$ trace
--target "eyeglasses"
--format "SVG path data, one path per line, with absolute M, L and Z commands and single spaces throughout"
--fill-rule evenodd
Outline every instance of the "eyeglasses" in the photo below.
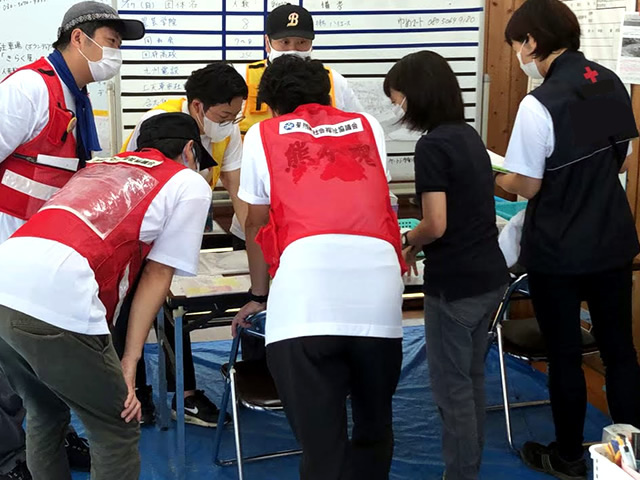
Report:
M 219 125 L 222 126 L 226 126 L 232 124 L 238 124 L 244 120 L 245 120 L 246 117 L 244 115 L 240 115 L 233 120 L 232 121 L 228 121 L 220 122 Z

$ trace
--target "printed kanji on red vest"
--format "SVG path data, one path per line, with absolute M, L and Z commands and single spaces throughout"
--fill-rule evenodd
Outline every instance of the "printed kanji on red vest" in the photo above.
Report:
M 260 122 L 261 135 L 270 175 L 270 222 L 261 229 L 256 239 L 261 247 L 272 277 L 276 274 L 282 252 L 294 241 L 311 236 L 327 234 L 357 235 L 378 238 L 389 242 L 396 250 L 403 272 L 407 270 L 401 254 L 401 240 L 396 216 L 391 206 L 386 175 L 378 151 L 375 137 L 367 119 L 361 114 L 344 112 L 331 107 L 313 104 L 301 106 L 293 113 Z

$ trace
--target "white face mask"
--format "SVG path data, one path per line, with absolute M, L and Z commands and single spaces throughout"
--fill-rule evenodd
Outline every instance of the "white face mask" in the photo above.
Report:
M 392 107 L 392 111 L 393 117 L 397 120 L 395 121 L 399 121 L 404 117 L 405 113 L 404 109 L 402 108 L 406 101 L 406 97 L 404 97 L 403 101 L 399 104 L 393 104 Z
M 220 123 L 214 122 L 204 115 L 204 121 L 203 130 L 206 136 L 214 143 L 220 142 L 224 140 L 231 135 L 234 125 L 228 122 L 222 126 Z
M 517 54 L 516 54 L 520 64 L 521 68 L 527 76 L 535 80 L 540 80 L 544 79 L 544 77 L 539 70 L 535 60 L 525 64 L 522 59 L 522 50 L 524 46 L 527 42 L 527 40 L 524 41 L 520 50 Z
M 118 74 L 122 64 L 122 56 L 120 50 L 114 48 L 101 46 L 90 37 L 83 32 L 84 35 L 97 46 L 102 49 L 102 58 L 98 61 L 91 61 L 78 49 L 81 55 L 87 60 L 90 72 L 94 81 L 98 82 L 108 80 Z
M 309 58 L 312 52 L 312 48 L 306 51 L 289 50 L 287 51 L 277 51 L 271 45 L 269 56 L 269 61 L 272 62 L 277 58 L 286 55 L 296 55 L 302 58 Z

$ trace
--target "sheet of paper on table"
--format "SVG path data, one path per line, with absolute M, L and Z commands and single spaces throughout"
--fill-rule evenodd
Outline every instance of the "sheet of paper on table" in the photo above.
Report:
M 199 275 L 195 277 L 186 277 L 174 276 L 172 282 L 170 290 L 173 296 L 184 296 L 189 298 L 236 293 L 246 293 L 251 286 L 250 275 L 229 276 L 215 275 Z
M 200 254 L 199 260 L 198 275 L 230 275 L 249 274 L 248 258 L 246 251 L 214 252 L 203 251 Z

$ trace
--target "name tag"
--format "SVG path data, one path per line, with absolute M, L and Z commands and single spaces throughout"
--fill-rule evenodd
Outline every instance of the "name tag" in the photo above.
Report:
M 308 134 L 316 138 L 325 137 L 339 137 L 355 133 L 365 131 L 360 117 L 354 119 L 336 124 L 312 127 L 307 121 L 300 119 L 287 120 L 279 123 L 279 134 L 304 133 Z
M 124 163 L 141 166 L 143 167 L 152 168 L 162 164 L 164 162 L 151 159 L 138 157 L 133 155 L 131 155 L 124 157 L 96 157 L 87 162 L 87 164 L 119 164 Z
M 66 170 L 74 172 L 78 170 L 79 160 L 78 158 L 74 158 L 51 156 L 42 154 L 38 154 L 36 159 L 36 163 Z

